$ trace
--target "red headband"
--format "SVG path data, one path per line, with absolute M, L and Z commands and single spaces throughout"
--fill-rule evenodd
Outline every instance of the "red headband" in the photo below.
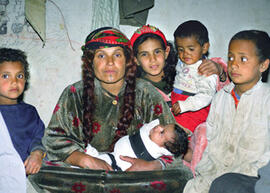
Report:
M 87 36 L 89 37 L 86 38 L 85 45 L 81 48 L 84 49 L 94 49 L 110 47 L 115 46 L 120 46 L 124 47 L 125 46 L 130 47 L 130 42 L 129 40 L 123 33 L 116 29 L 106 27 L 108 28 L 101 28 L 97 30 L 96 30 Z
M 159 36 L 163 41 L 165 45 L 166 46 L 167 46 L 167 42 L 165 36 L 159 29 L 154 26 L 149 25 L 145 25 L 135 31 L 130 40 L 131 42 L 131 46 L 133 47 L 135 42 L 141 35 L 151 33 L 151 34 L 155 34 Z

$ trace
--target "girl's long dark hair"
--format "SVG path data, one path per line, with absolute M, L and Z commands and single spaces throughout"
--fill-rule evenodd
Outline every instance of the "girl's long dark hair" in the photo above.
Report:
M 170 51 L 168 56 L 165 62 L 164 69 L 163 68 L 164 73 L 164 77 L 161 80 L 166 82 L 166 87 L 164 88 L 167 93 L 171 92 L 173 89 L 173 85 L 176 73 L 176 69 L 175 68 L 177 63 L 178 57 L 177 59 L 177 54 L 174 47 L 173 48 L 173 44 L 167 41 L 167 45 L 170 46 Z M 141 35 L 134 43 L 133 48 L 133 49 L 135 57 L 137 57 L 138 51 L 138 47 L 145 41 L 149 39 L 157 39 L 160 43 L 162 47 L 163 50 L 167 49 L 163 41 L 158 35 L 150 33 L 149 33 Z M 137 77 L 141 77 L 144 71 L 141 66 L 138 66 L 137 75 Z
M 125 135 L 127 135 L 127 131 L 132 121 L 134 116 L 135 100 L 136 74 L 136 65 L 134 61 L 133 54 L 131 49 L 127 47 L 123 47 L 126 60 L 126 73 L 125 78 L 126 86 L 124 96 L 124 100 L 123 105 L 121 108 L 121 117 L 118 122 L 117 127 L 118 129 L 111 145 L 108 151 L 112 151 L 115 143 L 118 139 Z M 93 116 L 96 107 L 95 104 L 95 97 L 94 88 L 95 90 L 94 82 L 95 76 L 93 68 L 93 61 L 95 53 L 95 50 L 84 50 L 82 58 L 83 64 L 82 69 L 83 67 L 83 109 L 84 107 L 83 114 L 83 131 L 85 135 L 84 143 L 86 147 L 88 143 L 90 143 L 93 137 L 92 127 L 93 123 Z

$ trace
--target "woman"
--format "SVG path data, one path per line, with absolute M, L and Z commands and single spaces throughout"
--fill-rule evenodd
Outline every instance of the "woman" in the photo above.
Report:
M 119 30 L 108 27 L 104 27 L 96 30 L 89 34 L 82 49 L 83 53 L 82 59 L 83 63 L 83 80 L 68 86 L 63 92 L 56 106 L 51 120 L 45 131 L 43 141 L 47 151 L 47 156 L 50 161 L 47 165 L 65 164 L 96 170 L 112 170 L 111 166 L 104 161 L 86 154 L 85 149 L 88 144 L 92 146 L 101 152 L 112 150 L 115 143 L 120 137 L 137 132 L 141 125 L 149 122 L 155 119 L 159 119 L 161 124 L 165 125 L 176 123 L 168 106 L 156 89 L 149 83 L 143 80 L 136 80 L 136 66 L 133 59 L 133 55 L 129 40 Z M 182 190 L 186 182 L 192 176 L 188 169 L 182 169 L 163 171 L 140 172 L 135 174 L 123 172 L 122 174 L 116 173 L 116 178 L 112 177 L 114 173 L 110 173 L 102 171 L 89 171 L 59 167 L 48 168 L 44 167 L 39 173 L 31 178 L 31 182 L 49 191 L 67 192 L 81 190 L 86 190 L 89 192 L 98 192 L 105 188 L 107 192 L 114 191 L 121 186 L 121 192 L 132 192 L 131 187 L 135 187 L 134 191 L 145 192 L 146 186 L 150 192 L 156 189 L 172 192 Z M 163 162 L 171 163 L 172 159 L 160 158 L 159 160 L 149 161 L 127 157 L 122 157 L 123 161 L 128 161 L 133 165 L 125 171 L 154 170 L 160 169 L 167 164 Z M 110 181 L 106 185 L 106 180 Z M 132 184 L 130 180 L 135 181 Z M 80 181 L 79 185 L 76 180 Z M 113 184 L 110 180 L 114 180 Z
M 101 152 L 107 151 L 111 151 L 116 141 L 122 136 L 136 132 L 141 125 L 157 118 L 164 124 L 173 124 L 174 120 L 167 105 L 162 98 L 152 86 L 144 81 L 140 80 L 136 82 L 136 66 L 133 60 L 133 56 L 129 40 L 120 31 L 107 27 L 95 30 L 86 38 L 85 45 L 82 47 L 83 53 L 82 59 L 83 63 L 83 80 L 69 86 L 63 92 L 57 104 L 53 115 L 48 127 L 45 132 L 44 140 L 44 144 L 47 148 L 49 160 L 56 161 L 63 161 L 66 163 L 84 168 L 112 170 L 110 166 L 102 160 L 86 155 L 84 151 L 88 143 Z M 146 170 L 161 169 L 161 164 L 157 160 L 149 162 L 136 159 L 122 158 L 128 161 L 132 162 L 133 166 L 128 170 Z

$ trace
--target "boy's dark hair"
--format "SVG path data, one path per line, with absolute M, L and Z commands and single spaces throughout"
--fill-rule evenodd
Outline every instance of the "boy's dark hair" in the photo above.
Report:
M 264 31 L 254 30 L 245 30 L 237 33 L 231 38 L 230 43 L 234 40 L 248 40 L 253 42 L 255 46 L 256 50 L 256 53 L 258 57 L 260 62 L 264 62 L 266 59 L 270 59 L 270 38 L 268 34 Z M 263 82 L 267 82 L 269 67 L 267 70 L 262 73 L 262 80 Z
M 183 23 L 178 26 L 174 33 L 174 39 L 176 40 L 177 36 L 179 38 L 196 37 L 195 38 L 202 47 L 205 43 L 209 42 L 208 31 L 206 27 L 200 22 L 196 20 L 190 20 Z
M 29 78 L 29 74 L 30 76 L 29 69 L 29 65 L 27 61 L 27 57 L 25 53 L 25 52 L 22 51 L 18 49 L 4 48 L 0 48 L 0 64 L 2 64 L 4 62 L 19 62 L 23 65 L 25 76 L 26 82 Z
M 166 142 L 165 145 L 166 149 L 171 152 L 174 156 L 174 157 L 178 157 L 182 155 L 184 156 L 187 152 L 188 148 L 188 137 L 186 132 L 180 127 L 176 124 L 175 125 L 175 133 L 176 137 L 174 141 L 175 142 Z
M 175 79 L 176 72 L 175 68 L 178 60 L 176 51 L 175 50 L 175 49 L 171 43 L 167 41 L 167 45 L 170 46 L 170 51 L 167 58 L 165 62 L 166 62 L 164 66 L 164 76 L 162 80 L 166 82 L 166 87 L 164 88 L 166 92 L 166 93 L 170 93 L 173 89 L 174 77 Z M 163 40 L 162 41 L 161 37 L 155 34 L 149 33 L 148 33 L 140 36 L 134 43 L 133 48 L 134 56 L 137 57 L 138 51 L 138 47 L 145 41 L 149 39 L 157 39 L 160 43 L 162 47 L 163 51 L 164 49 L 165 51 L 166 47 Z M 141 77 L 144 72 L 144 71 L 141 66 L 138 66 L 136 75 L 137 77 Z

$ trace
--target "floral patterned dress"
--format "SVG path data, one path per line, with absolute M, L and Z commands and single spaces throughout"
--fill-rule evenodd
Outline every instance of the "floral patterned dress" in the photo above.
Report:
M 47 167 L 43 167 L 39 173 L 29 178 L 39 192 L 43 190 L 59 192 L 142 192 L 178 192 L 183 189 L 187 181 L 192 175 L 188 168 L 183 167 L 180 161 L 175 161 L 177 168 L 170 166 L 168 170 L 137 172 L 109 172 L 103 171 L 62 167 L 52 167 L 55 166 L 67 166 L 63 161 L 74 151 L 85 152 L 83 140 L 85 136 L 82 129 L 82 123 L 83 107 L 82 100 L 83 82 L 80 81 L 67 87 L 62 94 L 54 110 L 52 118 L 48 126 L 45 131 L 43 142 L 47 150 L 48 161 L 44 163 Z M 107 151 L 113 139 L 120 115 L 120 108 L 123 102 L 123 98 L 125 85 L 121 89 L 118 96 L 114 96 L 102 88 L 99 81 L 95 80 L 96 110 L 94 114 L 94 124 L 92 129 L 94 136 L 91 145 L 101 152 Z M 168 106 L 156 89 L 149 83 L 143 80 L 138 79 L 136 83 L 135 115 L 128 130 L 128 134 L 135 133 L 144 123 L 148 123 L 155 119 L 159 119 L 161 124 L 174 124 L 175 120 Z
M 85 148 L 83 140 L 85 136 L 84 136 L 82 124 L 83 108 L 82 99 L 83 83 L 81 81 L 67 87 L 62 94 L 56 106 L 51 120 L 45 132 L 43 140 L 45 147 L 46 147 L 49 160 L 54 161 L 63 161 L 73 152 L 77 150 L 83 152 Z M 90 144 L 100 152 L 107 151 L 114 137 L 120 115 L 120 108 L 123 103 L 125 84 L 121 89 L 118 96 L 114 96 L 102 88 L 99 81 L 95 79 L 95 98 L 96 110 L 93 119 L 94 121 L 92 131 L 95 134 Z M 128 131 L 128 135 L 137 131 L 144 124 L 158 118 L 161 124 L 173 124 L 175 121 L 171 113 L 169 108 L 163 100 L 161 96 L 150 83 L 138 79 L 136 85 L 135 114 Z

